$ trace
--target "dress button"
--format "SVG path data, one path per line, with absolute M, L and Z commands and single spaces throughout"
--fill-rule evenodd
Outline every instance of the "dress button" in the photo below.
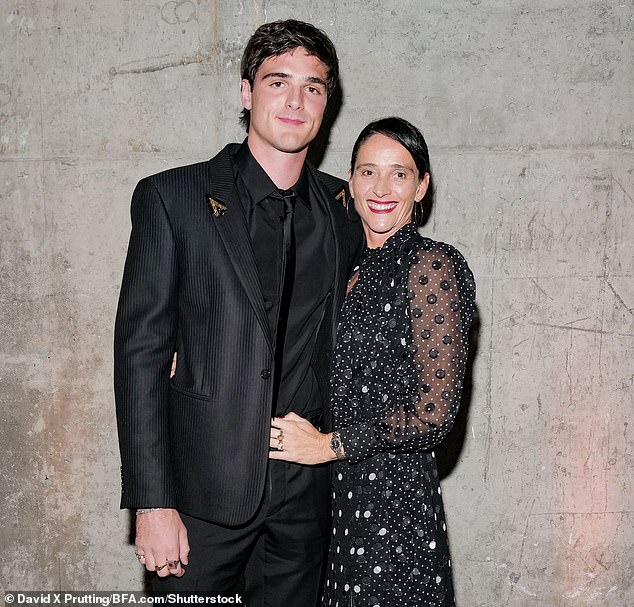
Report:
M 260 374 L 263 379 L 269 379 L 271 375 L 271 373 L 269 369 L 263 369 Z

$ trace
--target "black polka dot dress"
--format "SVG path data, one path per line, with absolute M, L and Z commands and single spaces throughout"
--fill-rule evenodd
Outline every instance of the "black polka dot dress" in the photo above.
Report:
M 445 607 L 454 605 L 451 569 L 442 499 L 433 447 L 444 439 L 452 427 L 461 396 L 467 350 L 467 337 L 474 310 L 475 281 L 462 255 L 452 247 L 420 236 L 412 222 L 399 230 L 379 249 L 366 249 L 356 283 L 346 299 L 339 324 L 331 396 L 334 427 L 339 430 L 349 460 L 335 463 L 333 483 L 333 529 L 323 601 L 324 607 L 387 606 Z

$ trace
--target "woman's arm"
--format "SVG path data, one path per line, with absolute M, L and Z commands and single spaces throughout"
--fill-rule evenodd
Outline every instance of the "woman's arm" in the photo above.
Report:
M 409 303 L 408 313 L 411 321 L 415 393 L 410 390 L 396 397 L 393 410 L 381 419 L 365 421 L 342 428 L 338 432 L 343 448 L 343 457 L 355 464 L 380 452 L 411 452 L 431 449 L 445 438 L 451 429 L 460 403 L 467 357 L 468 335 L 474 311 L 475 285 L 471 271 L 461 254 L 447 244 L 429 251 L 420 250 L 417 254 L 419 261 L 411 265 L 407 285 L 413 296 Z M 270 458 L 306 464 L 316 464 L 336 460 L 337 456 L 330 446 L 332 434 L 322 434 L 306 420 L 292 413 L 283 418 L 274 418 L 270 438 Z
M 451 429 L 460 403 L 467 357 L 468 335 L 474 311 L 475 286 L 471 272 L 460 253 L 447 245 L 440 245 L 429 251 L 421 250 L 415 254 L 420 261 L 411 265 L 408 278 L 408 287 L 413 297 L 408 304 L 413 336 L 413 355 L 415 391 L 409 390 L 395 398 L 394 409 L 382 419 L 366 421 L 339 429 L 349 462 L 355 463 L 381 452 L 411 452 L 431 449 L 445 438 Z

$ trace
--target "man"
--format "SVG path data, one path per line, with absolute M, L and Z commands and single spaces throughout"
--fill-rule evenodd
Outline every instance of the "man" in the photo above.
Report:
M 328 429 L 328 376 L 336 322 L 350 272 L 363 244 L 361 225 L 348 219 L 344 183 L 313 168 L 306 160 L 308 146 L 319 130 L 328 99 L 339 78 L 335 48 L 325 34 L 308 23 L 290 20 L 262 25 L 249 40 L 242 59 L 242 119 L 249 135 L 243 144 L 230 144 L 210 161 L 169 170 L 142 180 L 132 195 L 132 227 L 115 328 L 115 390 L 122 469 L 122 507 L 136 509 L 136 555 L 149 571 L 157 571 L 154 592 L 209 592 L 232 595 L 243 573 L 249 605 L 314 605 L 318 598 L 323 557 L 329 540 L 329 469 L 268 460 L 270 419 L 293 411 Z M 178 356 L 174 378 L 169 379 L 173 352 Z

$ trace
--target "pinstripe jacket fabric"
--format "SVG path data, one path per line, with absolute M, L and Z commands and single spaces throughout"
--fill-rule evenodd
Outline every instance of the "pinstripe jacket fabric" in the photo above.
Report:
M 231 143 L 210 161 L 172 169 L 141 180 L 133 193 L 131 212 L 132 227 L 115 326 L 115 394 L 122 469 L 122 508 L 172 507 L 196 517 L 226 525 L 239 525 L 254 515 L 263 494 L 267 463 L 274 369 L 273 347 L 248 229 L 233 177 L 233 157 L 239 146 Z M 345 199 L 344 182 L 308 166 L 311 186 L 329 211 L 336 248 L 336 267 L 332 269 L 333 285 L 318 336 L 312 364 L 320 383 L 328 428 L 328 379 L 337 315 L 342 303 L 347 279 L 360 254 L 363 241 L 361 223 L 350 220 L 342 203 Z M 175 378 L 169 379 L 173 351 L 179 352 Z

